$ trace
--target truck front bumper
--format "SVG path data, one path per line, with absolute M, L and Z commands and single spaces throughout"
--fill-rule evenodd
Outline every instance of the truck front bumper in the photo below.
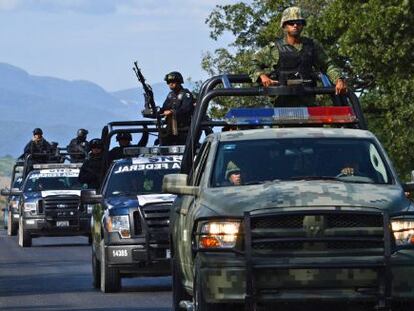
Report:
M 303 300 L 327 301 L 368 301 L 376 302 L 377 297 L 378 273 L 375 269 L 367 268 L 355 268 L 365 264 L 356 258 L 338 258 L 334 259 L 341 268 L 295 268 L 302 266 L 320 265 L 333 263 L 330 259 L 328 263 L 325 258 L 309 258 L 305 260 L 298 258 L 292 258 L 288 263 L 281 261 L 258 259 L 253 262 L 256 272 L 255 279 L 256 285 L 262 289 L 256 298 L 260 302 L 303 302 Z M 244 256 L 231 253 L 200 253 L 196 256 L 200 262 L 200 270 L 203 290 L 206 301 L 210 303 L 244 303 L 246 298 L 246 264 Z M 414 300 L 414 250 L 404 250 L 394 253 L 391 258 L 392 290 L 391 296 L 393 301 L 406 300 Z M 381 258 L 372 257 L 366 264 L 373 265 L 381 263 Z M 295 266 L 294 270 L 287 266 Z
M 30 234 L 40 236 L 61 236 L 82 235 L 86 235 L 90 234 L 90 216 L 86 215 L 77 219 L 66 219 L 50 220 L 45 218 L 39 217 L 25 217 L 23 221 L 24 221 L 24 229 L 30 232 Z M 63 226 L 58 226 L 58 221 L 62 221 Z

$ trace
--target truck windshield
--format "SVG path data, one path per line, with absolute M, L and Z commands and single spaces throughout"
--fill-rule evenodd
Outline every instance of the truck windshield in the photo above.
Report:
M 162 193 L 162 183 L 164 175 L 169 174 L 178 173 L 179 170 L 179 164 L 175 165 L 178 167 L 173 169 L 170 162 L 164 169 L 148 169 L 138 170 L 138 165 L 133 165 L 117 164 L 114 168 L 107 184 L 105 195 L 107 197 L 119 195 L 138 195 L 147 194 Z
M 216 187 L 262 183 L 270 181 L 307 180 L 327 179 L 344 182 L 387 184 L 392 182 L 389 168 L 381 151 L 376 147 L 375 142 L 368 139 L 310 138 L 302 139 L 291 139 L 238 141 L 230 142 L 222 142 L 219 147 L 212 177 L 212 186 Z
M 79 182 L 77 177 L 69 177 L 65 176 L 53 177 L 40 177 L 39 174 L 33 174 L 28 177 L 25 186 L 24 191 L 29 192 L 33 192 L 49 190 L 80 190 L 84 188 L 83 185 Z

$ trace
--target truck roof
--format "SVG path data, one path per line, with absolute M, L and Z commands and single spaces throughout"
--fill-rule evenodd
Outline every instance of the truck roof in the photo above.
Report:
M 339 128 L 269 128 L 265 129 L 255 129 L 239 131 L 232 131 L 217 133 L 216 134 L 219 141 L 257 140 L 259 139 L 290 138 L 313 138 L 317 137 L 334 138 L 375 138 L 375 136 L 370 132 L 366 130 Z

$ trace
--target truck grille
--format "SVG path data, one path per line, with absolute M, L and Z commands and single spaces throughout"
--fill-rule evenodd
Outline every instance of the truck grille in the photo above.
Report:
M 57 195 L 55 196 L 49 196 L 44 198 L 41 205 L 44 213 L 46 217 L 46 219 L 50 220 L 63 219 L 78 219 L 80 199 L 79 196 L 73 195 Z
M 351 254 L 356 251 L 373 255 L 384 253 L 384 231 L 383 216 L 378 213 L 365 213 L 361 212 L 355 213 L 335 211 L 331 213 L 327 212 L 313 212 L 285 214 L 278 214 L 262 216 L 255 216 L 250 218 L 251 238 L 251 248 L 254 255 L 288 256 L 293 253 L 296 256 L 316 255 L 327 256 L 344 255 Z
M 146 205 L 141 208 L 142 213 L 146 223 L 146 225 L 150 233 L 163 232 L 169 228 L 169 215 L 172 204 L 152 204 Z

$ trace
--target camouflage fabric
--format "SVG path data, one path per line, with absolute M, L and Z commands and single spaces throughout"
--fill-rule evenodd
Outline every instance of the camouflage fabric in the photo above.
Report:
M 250 73 L 250 76 L 253 81 L 257 82 L 261 74 L 268 74 L 275 70 L 279 60 L 279 51 L 276 46 L 276 42 L 271 42 L 271 43 L 255 54 L 253 58 L 253 67 Z M 321 71 L 327 74 L 331 80 L 335 83 L 337 79 L 342 76 L 341 70 L 335 66 L 331 59 L 326 53 L 319 42 L 313 40 L 316 49 L 317 59 L 313 66 L 315 71 Z M 301 51 L 303 47 L 302 43 L 293 46 L 299 51 Z
M 288 21 L 295 21 L 300 20 L 304 22 L 306 22 L 306 21 L 302 13 L 302 10 L 298 7 L 289 7 L 283 11 L 281 20 L 280 27 L 283 27 L 283 24 Z

